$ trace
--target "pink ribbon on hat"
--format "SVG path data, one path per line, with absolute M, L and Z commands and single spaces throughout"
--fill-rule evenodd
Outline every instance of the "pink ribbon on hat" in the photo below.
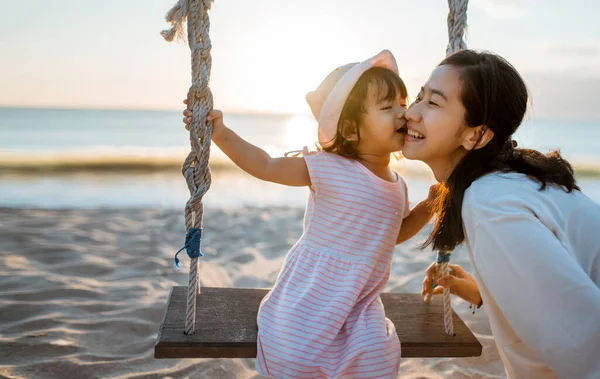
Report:
M 388 50 L 383 50 L 378 54 L 364 61 L 353 66 L 341 77 L 327 97 L 322 106 L 318 120 L 318 137 L 320 145 L 324 147 L 331 145 L 335 138 L 340 117 L 347 98 L 361 76 L 369 69 L 375 67 L 379 67 L 386 68 L 398 74 L 398 69 L 396 61 L 392 53 Z

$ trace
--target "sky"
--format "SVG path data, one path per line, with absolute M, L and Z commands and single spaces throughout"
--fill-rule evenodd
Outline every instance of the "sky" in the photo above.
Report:
M 216 107 L 225 111 L 250 112 L 309 113 L 304 98 L 334 67 L 368 58 L 383 49 L 390 49 L 396 56 L 401 74 L 413 96 L 444 55 L 447 43 L 447 2 L 440 0 L 370 0 L 217 0 L 210 11 L 213 66 L 210 80 Z M 0 0 L 0 106 L 86 108 L 179 109 L 190 85 L 190 51 L 185 43 L 167 43 L 158 33 L 169 26 L 163 17 L 176 0 Z M 532 92 L 532 117 L 572 120 L 600 120 L 600 27 L 596 16 L 600 13 L 600 2 L 588 0 L 471 0 L 469 4 L 467 42 L 469 48 L 492 51 L 503 56 L 520 71 Z

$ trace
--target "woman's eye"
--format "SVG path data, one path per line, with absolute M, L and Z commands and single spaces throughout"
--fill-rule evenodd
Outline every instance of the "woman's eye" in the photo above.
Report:
M 429 101 L 428 104 L 434 106 L 438 106 L 438 104 L 433 101 Z
M 390 106 L 384 106 L 386 107 L 382 107 L 381 110 L 389 110 L 393 108 Z

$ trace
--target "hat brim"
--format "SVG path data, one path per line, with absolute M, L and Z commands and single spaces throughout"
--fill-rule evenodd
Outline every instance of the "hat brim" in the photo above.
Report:
M 318 131 L 319 144 L 324 147 L 330 146 L 335 139 L 338 123 L 345 103 L 350 93 L 362 75 L 368 70 L 374 67 L 379 67 L 386 68 L 398 74 L 398 69 L 396 61 L 392 53 L 388 50 L 383 50 L 378 54 L 350 68 L 338 81 L 322 105 L 318 121 Z

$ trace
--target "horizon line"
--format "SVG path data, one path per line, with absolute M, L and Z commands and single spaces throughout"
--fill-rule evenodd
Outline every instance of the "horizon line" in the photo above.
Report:
M 183 107 L 179 109 L 173 108 L 155 108 L 133 107 L 120 107 L 88 106 L 55 106 L 33 105 L 8 105 L 0 104 L 0 110 L 5 109 L 34 110 L 80 111 L 87 111 L 91 110 L 104 111 L 135 111 L 158 112 L 183 112 Z M 250 109 L 230 109 L 232 110 L 223 109 L 223 111 L 231 114 L 246 115 L 281 116 L 313 116 L 308 112 L 288 112 Z M 600 122 L 600 117 L 584 118 L 579 119 L 571 117 L 560 118 L 556 117 L 548 116 L 537 117 L 530 114 L 525 116 L 523 123 L 532 120 L 539 120 L 548 121 L 552 120 L 561 121 L 590 122 Z
M 10 105 L 0 104 L 0 109 L 11 109 L 34 110 L 88 110 L 111 111 L 145 111 L 168 112 L 183 111 L 184 107 L 178 108 L 161 108 L 139 107 L 130 107 L 126 106 L 122 107 L 114 106 L 97 106 L 93 105 L 85 106 L 66 106 L 24 105 Z M 228 109 L 224 108 L 223 112 L 238 114 L 265 115 L 310 116 L 310 112 L 297 112 L 275 111 L 251 109 Z

